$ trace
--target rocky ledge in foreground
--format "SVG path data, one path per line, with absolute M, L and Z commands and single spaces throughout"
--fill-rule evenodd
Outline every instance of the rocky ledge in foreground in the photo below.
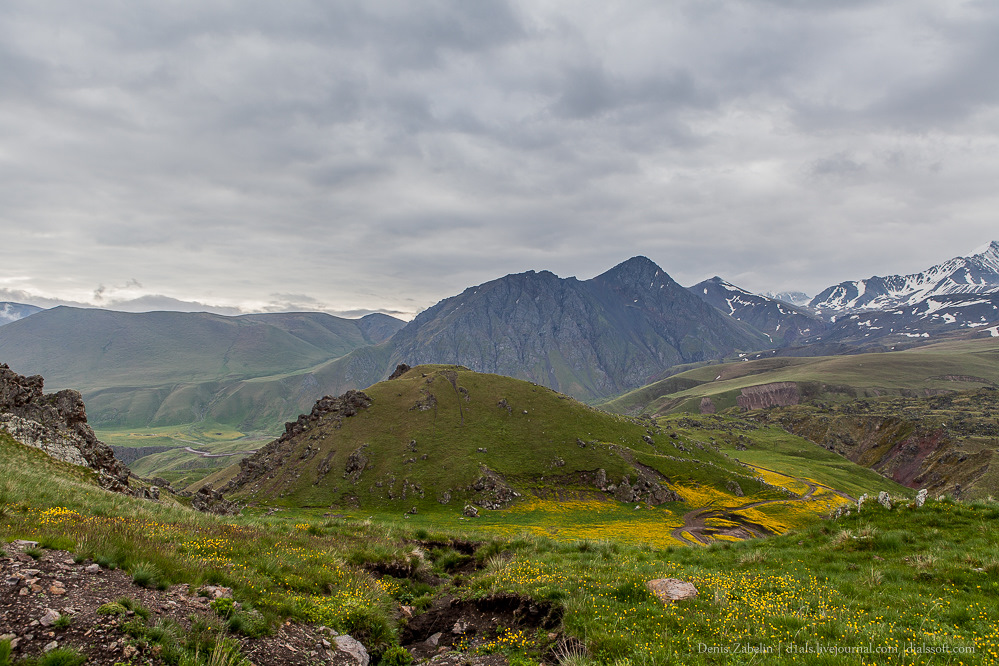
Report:
M 43 394 L 43 378 L 37 375 L 25 377 L 14 372 L 5 364 L 0 363 L 0 427 L 20 443 L 41 449 L 56 459 L 96 470 L 100 484 L 107 489 L 119 492 L 129 492 L 129 470 L 115 457 L 111 448 L 99 440 L 88 424 L 84 403 L 80 392 L 69 389 L 50 394 Z

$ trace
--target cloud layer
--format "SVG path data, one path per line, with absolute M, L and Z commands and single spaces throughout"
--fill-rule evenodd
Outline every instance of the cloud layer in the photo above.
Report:
M 818 290 L 840 280 L 919 270 L 995 238 L 999 174 L 999 7 L 995 3 L 930 0 L 804 2 L 789 0 L 598 3 L 436 0 L 429 2 L 114 2 L 10 1 L 0 6 L 0 216 L 4 251 L 0 289 L 32 300 L 146 307 L 216 306 L 222 310 L 321 309 L 333 312 L 415 312 L 463 288 L 511 272 L 541 268 L 586 279 L 635 254 L 649 255 L 684 285 L 718 274 L 751 290 Z

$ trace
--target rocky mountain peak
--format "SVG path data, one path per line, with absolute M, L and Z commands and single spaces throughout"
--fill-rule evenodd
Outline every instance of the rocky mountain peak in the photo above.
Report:
M 673 283 L 673 279 L 654 262 L 645 256 L 635 256 L 617 265 L 594 278 L 595 282 L 612 282 L 639 285 L 649 284 L 666 281 Z

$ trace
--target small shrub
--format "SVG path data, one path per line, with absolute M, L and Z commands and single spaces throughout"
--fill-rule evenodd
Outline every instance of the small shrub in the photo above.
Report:
M 395 646 L 387 650 L 382 656 L 380 663 L 385 666 L 409 666 L 413 661 L 411 654 L 405 649 L 399 646 Z
M 134 638 L 139 638 L 144 637 L 147 631 L 147 627 L 143 618 L 139 616 L 135 616 L 127 622 L 121 625 L 121 630 L 126 634 Z
M 103 615 L 118 616 L 127 614 L 128 609 L 119 602 L 110 602 L 102 605 L 96 611 L 98 615 Z
M 43 557 L 44 551 L 37 547 L 33 547 L 25 550 L 25 554 L 26 554 L 37 560 Z
M 229 619 L 235 614 L 237 609 L 233 598 L 223 597 L 213 601 L 209 604 L 213 611 L 214 611 L 221 617 L 225 619 Z
M 55 621 L 52 626 L 58 629 L 63 629 L 67 628 L 72 624 L 73 618 L 71 615 L 65 614 L 61 614 Z

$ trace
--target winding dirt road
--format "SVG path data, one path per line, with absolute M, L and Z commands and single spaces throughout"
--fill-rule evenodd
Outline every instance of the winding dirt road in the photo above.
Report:
M 794 498 L 757 501 L 734 507 L 714 508 L 710 505 L 687 512 L 683 517 L 684 525 L 672 530 L 671 535 L 680 542 L 691 545 L 708 545 L 713 535 L 719 534 L 743 539 L 769 536 L 774 533 L 762 525 L 750 521 L 736 512 L 768 504 L 809 501 L 819 488 L 823 488 L 847 500 L 856 502 L 851 496 L 828 486 L 796 477 L 791 477 L 784 473 L 759 466 L 752 466 L 757 469 L 764 470 L 792 478 L 808 486 L 807 492 Z M 739 527 L 708 527 L 707 521 L 713 518 L 718 518 L 737 523 Z

